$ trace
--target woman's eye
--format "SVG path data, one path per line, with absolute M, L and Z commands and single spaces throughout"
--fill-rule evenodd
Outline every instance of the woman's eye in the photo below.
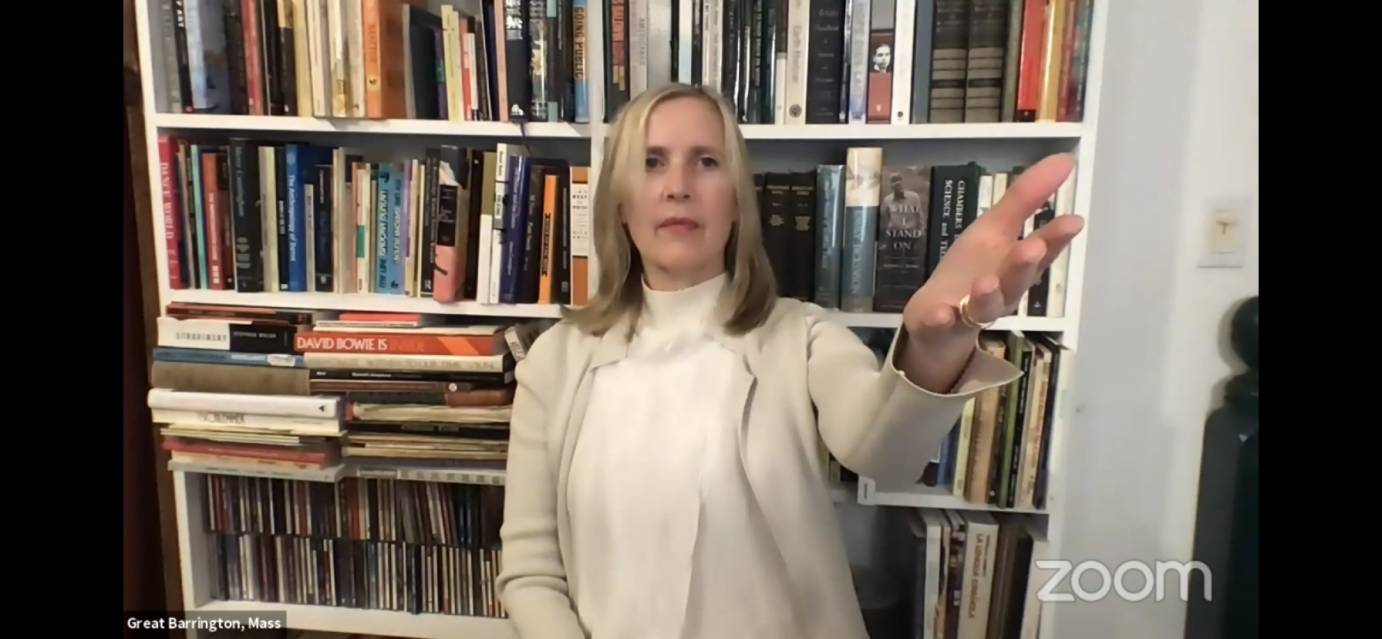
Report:
M 661 158 L 650 156 L 645 159 L 645 169 L 653 169 L 658 168 L 661 164 Z
M 700 165 L 704 168 L 714 168 L 719 166 L 719 162 L 716 158 L 709 156 L 704 156 L 700 158 Z

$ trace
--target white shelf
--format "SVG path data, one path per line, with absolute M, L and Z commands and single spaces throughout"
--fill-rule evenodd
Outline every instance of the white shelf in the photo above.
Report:
M 1035 123 L 964 123 L 942 124 L 821 124 L 787 125 L 749 124 L 739 126 L 746 140 L 874 140 L 921 139 L 1080 139 L 1085 127 L 1080 123 L 1039 122 Z
M 1045 514 L 1045 510 L 1028 508 L 1003 508 L 988 504 L 972 502 L 955 496 L 946 488 L 935 488 L 922 485 L 900 489 L 878 490 L 876 483 L 866 478 L 860 478 L 859 503 L 863 505 L 892 506 L 922 508 L 998 512 Z
M 1064 318 L 1020 316 L 1011 316 L 999 319 L 989 330 L 998 331 L 1007 331 L 1016 330 L 1032 332 L 1062 332 L 1067 330 L 1068 321 Z M 850 327 L 867 328 L 883 328 L 894 329 L 900 325 L 900 313 L 857 313 L 829 310 L 828 315 L 831 319 Z
M 508 619 L 430 614 L 416 614 L 405 612 L 250 601 L 211 601 L 192 609 L 200 613 L 282 611 L 286 613 L 288 628 L 354 634 L 413 637 L 420 639 L 516 639 L 517 635 Z
M 282 116 L 221 115 L 217 114 L 174 114 L 160 113 L 149 115 L 151 126 L 161 129 L 280 132 L 352 133 L 365 134 L 489 137 L 519 137 L 523 135 L 518 124 L 482 121 L 460 122 L 433 120 L 326 118 Z M 590 124 L 539 122 L 526 125 L 527 137 L 584 139 L 590 137 Z
M 471 301 L 465 301 L 447 304 L 428 299 L 386 294 L 346 294 L 303 292 L 244 293 L 228 290 L 183 289 L 169 291 L 168 301 L 211 304 L 242 305 L 299 309 L 402 312 L 525 318 L 560 318 L 560 306 L 555 304 L 483 304 Z

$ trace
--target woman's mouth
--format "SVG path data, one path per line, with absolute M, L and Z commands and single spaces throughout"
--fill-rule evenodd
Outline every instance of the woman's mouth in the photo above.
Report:
M 666 229 L 678 232 L 685 232 L 697 230 L 701 226 L 692 219 L 681 217 L 671 217 L 661 222 L 658 226 L 658 230 Z

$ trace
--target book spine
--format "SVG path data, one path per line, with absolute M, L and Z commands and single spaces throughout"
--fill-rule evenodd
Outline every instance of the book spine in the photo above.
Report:
M 310 84 L 311 114 L 317 117 L 327 117 L 331 115 L 330 76 L 329 45 L 326 41 L 327 20 L 323 3 L 329 0 L 305 0 L 307 32 L 305 36 L 308 41 L 309 80 Z
M 386 293 L 390 292 L 389 269 L 390 241 L 391 237 L 388 214 L 389 210 L 392 166 L 387 163 L 379 163 L 375 179 L 376 185 L 372 200 L 374 210 L 371 221 L 375 239 L 372 267 L 374 272 L 374 293 Z
M 868 93 L 870 60 L 870 29 L 871 11 L 869 0 L 851 0 L 851 22 L 849 26 L 849 59 L 850 69 L 848 89 L 848 98 L 849 102 L 848 123 L 865 123 L 867 119 Z
M 333 292 L 335 288 L 334 226 L 333 219 L 337 214 L 336 203 L 333 199 L 334 171 L 330 164 L 316 166 L 315 199 L 315 209 L 316 213 L 314 242 L 315 276 L 315 291 L 320 292 Z
M 309 369 L 361 371 L 370 370 L 408 372 L 453 372 L 476 373 L 502 373 L 512 370 L 512 355 L 476 356 L 363 354 L 345 353 L 305 353 L 304 360 Z
M 570 304 L 571 294 L 570 265 L 571 261 L 570 242 L 570 167 L 564 167 L 561 173 L 555 180 L 556 195 L 555 195 L 552 237 L 554 245 L 554 251 L 552 271 L 553 285 L 550 303 Z
M 553 71 L 552 80 L 553 85 L 552 92 L 555 96 L 556 114 L 551 119 L 555 121 L 575 122 L 576 110 L 576 101 L 574 76 L 575 72 L 574 15 L 573 2 L 550 0 L 552 4 L 550 11 L 554 12 L 555 18 L 556 46 L 553 51 L 552 62 Z
M 406 164 L 394 165 L 390 178 L 388 202 L 388 217 L 389 251 L 388 255 L 389 287 L 388 293 L 400 295 L 404 294 L 405 269 L 404 265 L 407 242 L 404 203 L 406 199 L 406 185 L 405 181 L 408 169 Z
M 788 260 L 789 268 L 785 295 L 802 300 L 811 300 L 814 294 L 815 284 L 814 278 L 816 258 L 815 245 L 817 221 L 816 202 L 816 177 L 814 172 L 799 172 L 790 174 L 790 210 L 791 216 L 790 231 L 786 234 L 788 238 Z
M 240 0 L 221 0 L 223 19 L 225 50 L 224 50 L 229 83 L 228 88 L 230 103 L 230 112 L 236 114 L 248 114 L 249 110 L 247 101 L 248 95 L 243 21 Z
M 160 25 L 159 31 L 160 35 L 157 54 L 161 57 L 162 91 L 158 96 L 157 107 L 160 112 L 171 113 L 180 113 L 183 109 L 183 96 L 179 79 L 179 67 L 177 63 L 177 44 L 178 36 L 177 25 L 179 9 L 174 9 L 173 0 L 159 0 L 157 17 Z
M 439 302 L 453 302 L 459 300 L 460 274 L 458 266 L 459 248 L 457 244 L 457 188 L 453 185 L 440 185 L 437 197 L 437 229 L 435 277 L 432 295 Z
M 531 112 L 532 88 L 530 80 L 531 66 L 529 0 L 505 0 L 505 62 L 507 66 L 505 80 L 507 86 L 508 114 L 509 120 L 531 120 Z
M 705 0 L 702 13 L 703 54 L 702 77 L 702 85 L 714 91 L 722 92 L 721 81 L 723 70 L 723 55 L 725 0 Z
M 935 4 L 935 0 L 917 0 L 913 33 L 914 37 L 911 88 L 911 123 L 925 123 L 930 121 L 929 116 L 930 101 Z
M 439 158 L 429 150 L 422 166 L 423 180 L 419 186 L 421 207 L 420 205 L 419 227 L 421 232 L 419 263 L 420 274 L 419 291 L 421 297 L 434 297 L 436 270 L 436 252 L 439 241 L 438 236 L 439 220 L 437 214 L 437 202 L 439 171 Z
M 805 123 L 838 123 L 839 119 L 844 33 L 844 20 L 845 0 L 811 0 L 808 19 L 809 37 L 807 44 L 807 86 L 805 98 L 806 112 Z
M 915 291 L 924 283 L 927 273 L 927 250 L 928 202 L 931 195 L 929 168 L 924 167 L 885 168 L 883 183 L 889 185 L 889 192 L 881 199 L 877 242 L 875 310 L 882 312 L 901 312 Z
M 463 218 L 466 224 L 465 233 L 458 241 L 464 249 L 465 258 L 463 263 L 462 282 L 462 290 L 457 294 L 463 299 L 477 299 L 478 293 L 481 239 L 488 236 L 482 233 L 483 221 L 489 217 L 481 213 L 490 210 L 484 207 L 484 185 L 488 179 L 485 170 L 485 153 L 478 151 L 469 152 L 466 191 L 467 201 Z
M 543 208 L 545 179 L 550 170 L 545 167 L 532 167 L 526 180 L 527 192 L 523 223 L 523 234 L 520 240 L 523 244 L 522 258 L 516 266 L 515 301 L 519 303 L 536 303 L 538 296 L 538 285 L 540 277 L 541 239 L 544 234 L 543 226 L 544 218 Z
M 224 350 L 206 350 L 198 348 L 181 348 L 159 346 L 152 348 L 152 357 L 154 361 L 229 365 L 286 368 L 301 368 L 305 366 L 301 355 L 277 353 L 249 353 Z
M 264 89 L 263 85 L 261 31 L 259 8 L 256 0 L 240 0 L 240 5 L 242 28 L 243 58 L 242 63 L 245 75 L 246 107 L 250 115 L 265 115 Z
M 508 352 L 507 344 L 495 335 L 442 335 L 383 333 L 343 333 L 308 331 L 298 331 L 294 340 L 294 349 L 303 353 L 319 352 L 481 356 L 500 355 Z
M 365 30 L 362 0 L 344 0 L 345 6 L 344 14 L 346 43 L 346 60 L 348 64 L 348 117 L 366 118 L 366 92 L 364 59 Z
M 194 144 L 189 147 L 188 165 L 190 169 L 191 183 L 191 189 L 189 193 L 195 212 L 194 222 L 196 230 L 195 244 L 198 278 L 198 288 L 209 289 L 208 277 L 207 228 L 206 213 L 204 203 L 204 196 L 202 150 L 200 146 Z
M 195 112 L 195 106 L 191 87 L 190 66 L 190 55 L 187 38 L 187 0 L 173 0 L 172 8 L 173 14 L 173 49 L 171 53 L 172 57 L 169 61 L 172 71 L 177 74 L 176 84 L 181 100 L 183 112 Z
M 192 84 L 194 105 L 197 112 L 212 113 L 231 113 L 230 73 L 227 62 L 226 34 L 221 0 L 193 0 L 188 3 L 188 20 L 187 29 L 189 56 L 189 72 Z
M 181 248 L 182 228 L 182 219 L 178 194 L 179 189 L 175 183 L 175 165 L 176 159 L 173 138 L 166 134 L 159 134 L 158 141 L 160 182 L 162 198 L 162 214 L 169 289 L 187 289 L 187 282 L 184 278 L 184 268 Z
M 704 69 L 704 43 L 703 36 L 704 14 L 707 3 L 703 0 L 690 0 L 692 17 L 691 32 L 691 78 L 690 82 L 694 87 L 703 85 Z
M 374 118 L 384 118 L 384 114 L 382 42 L 385 16 L 382 11 L 383 0 L 361 0 L 361 12 L 363 32 L 363 65 L 365 88 L 364 95 L 365 117 Z
M 1065 89 L 1069 93 L 1068 102 L 1069 109 L 1064 121 L 1078 122 L 1083 120 L 1083 111 L 1087 81 L 1091 24 L 1092 0 L 1078 0 L 1074 39 L 1074 49 L 1070 75 Z
M 528 188 L 529 158 L 517 156 L 512 159 L 507 185 L 506 202 L 506 214 L 503 226 L 503 257 L 499 290 L 499 303 L 517 303 L 519 281 L 525 244 L 523 237 L 528 206 Z
M 880 198 L 880 177 L 882 162 L 882 149 L 878 147 L 855 147 L 848 150 L 845 180 L 845 240 L 843 261 L 842 309 L 849 312 L 872 312 L 875 288 L 875 244 L 877 236 L 877 222 Z
M 793 207 L 791 189 L 792 174 L 767 172 L 761 175 L 763 212 L 763 241 L 775 278 L 778 294 L 782 296 L 790 296 L 787 278 L 792 266 L 790 259 L 790 247 L 791 233 L 789 223 Z
M 257 149 L 244 140 L 231 140 L 229 147 L 232 187 L 231 191 L 235 254 L 235 278 L 236 290 L 240 292 L 264 292 L 262 220 L 260 209 L 259 166 Z
M 628 71 L 629 55 L 627 36 L 628 0 L 609 0 L 605 17 L 604 42 L 606 48 L 605 85 L 606 121 L 613 121 L 621 107 L 628 101 L 630 92 Z
M 932 36 L 932 62 L 930 86 L 930 103 L 928 121 L 935 123 L 955 123 L 964 121 L 964 103 L 968 49 L 968 5 L 966 0 L 936 0 Z
M 688 0 L 676 4 L 673 8 L 675 23 L 673 27 L 675 31 L 675 62 L 676 72 L 674 80 L 679 83 L 692 84 L 693 26 L 695 12 L 693 7 L 700 5 L 700 0 Z
M 263 107 L 265 115 L 280 115 L 282 111 L 282 91 L 280 84 L 279 61 L 278 11 L 277 4 L 280 0 L 256 0 L 256 9 L 260 55 L 257 62 L 260 72 L 264 95 Z
M 335 117 L 349 117 L 350 78 L 347 43 L 346 4 L 354 0 L 327 0 L 327 25 L 328 29 L 331 85 L 330 92 L 330 114 Z
M 977 166 L 967 165 L 963 166 L 938 166 L 933 169 L 929 218 L 926 276 L 931 274 L 977 210 L 976 201 L 978 181 Z M 970 176 L 974 172 L 972 181 Z
M 1067 0 L 1053 0 L 1046 5 L 1046 29 L 1042 60 L 1040 98 L 1036 121 L 1055 121 L 1057 112 L 1060 89 L 1060 74 L 1065 36 Z
M 965 89 L 964 122 L 998 122 L 1000 117 L 1003 80 L 1004 50 L 1007 38 L 1005 33 L 1007 0 L 975 0 L 970 6 L 967 64 Z
M 826 308 L 840 308 L 840 288 L 844 233 L 844 167 L 840 165 L 821 165 L 817 171 L 816 206 L 820 216 L 817 227 L 814 303 Z
M 179 320 L 161 316 L 158 321 L 158 345 L 163 347 L 216 350 L 249 353 L 292 353 L 292 338 L 295 328 L 286 326 L 245 324 L 214 320 Z
M 203 198 L 206 215 L 207 243 L 209 271 L 209 287 L 213 290 L 226 290 L 225 283 L 229 269 L 228 258 L 223 248 L 227 242 L 224 231 L 228 228 L 225 218 L 228 208 L 222 194 L 225 181 L 220 172 L 220 156 L 223 150 L 207 150 L 201 155 L 203 187 Z
M 258 147 L 259 165 L 259 191 L 260 237 L 262 252 L 263 290 L 267 292 L 278 291 L 277 246 L 277 231 L 275 149 L 271 144 Z
M 307 262 L 305 237 L 306 230 L 304 190 L 303 177 L 306 165 L 310 164 L 306 148 L 296 144 L 289 144 L 285 146 L 286 165 L 285 170 L 287 189 L 287 233 L 289 253 L 287 262 L 289 270 L 287 291 L 302 292 L 307 290 Z
M 671 4 L 670 0 L 643 0 L 641 4 L 641 16 L 643 21 L 640 25 L 644 45 L 640 48 L 646 54 L 646 88 L 656 88 L 669 83 L 675 79 L 672 74 L 673 54 L 671 44 L 674 40 Z
M 869 47 L 868 99 L 866 121 L 870 123 L 887 123 L 891 121 L 893 70 L 892 64 L 893 60 L 895 12 L 895 0 L 873 0 L 871 8 L 872 15 L 870 20 Z
M 743 13 L 743 4 L 741 0 L 725 0 L 723 12 L 723 36 L 721 60 L 720 91 L 737 116 L 743 112 L 739 108 L 737 100 L 739 89 L 741 58 L 740 41 L 742 37 Z
M 1026 0 L 1023 9 L 1020 58 L 1015 113 L 1015 120 L 1019 122 L 1035 122 L 1041 101 L 1043 52 L 1046 30 L 1046 0 Z
M 531 90 L 531 100 L 529 106 L 529 117 L 531 121 L 548 121 L 549 96 L 549 80 L 552 70 L 549 65 L 550 57 L 550 49 L 553 45 L 553 34 L 549 33 L 550 22 L 547 15 L 547 0 L 525 0 L 528 13 L 527 28 L 530 51 L 529 79 Z
M 628 51 L 629 98 L 633 99 L 648 88 L 649 75 L 648 24 L 649 0 L 628 0 L 626 12 L 626 39 Z
M 287 417 L 302 417 L 319 420 L 330 420 L 341 415 L 339 398 L 323 396 L 274 396 L 234 393 L 200 393 L 154 388 L 147 393 L 147 403 L 150 408 L 177 411 L 224 411 L 264 416 Z
M 571 304 L 580 306 L 587 303 L 589 295 L 589 261 L 592 249 L 591 226 L 591 195 L 589 181 L 589 167 L 573 167 L 571 171 L 570 224 L 571 265 L 570 270 L 571 290 Z
M 911 120 L 911 107 L 913 91 L 912 83 L 914 75 L 912 67 L 914 60 L 913 48 L 917 45 L 915 35 L 916 22 L 917 0 L 897 0 L 894 28 L 893 73 L 891 123 L 896 124 L 908 124 Z
M 299 116 L 298 103 L 298 92 L 302 89 L 297 84 L 296 24 L 292 0 L 278 0 L 277 8 L 278 64 L 278 78 L 282 100 L 280 107 L 282 115 Z
M 571 8 L 572 46 L 572 79 L 574 95 L 574 121 L 578 123 L 590 123 L 589 96 L 589 75 L 587 70 L 588 58 L 587 29 L 588 11 L 587 0 L 574 0 Z
M 1016 117 L 1018 78 L 1022 47 L 1022 26 L 1024 14 L 1024 0 L 1006 0 L 1006 19 L 1001 101 L 1000 106 L 1000 120 L 1004 122 L 1014 122 Z

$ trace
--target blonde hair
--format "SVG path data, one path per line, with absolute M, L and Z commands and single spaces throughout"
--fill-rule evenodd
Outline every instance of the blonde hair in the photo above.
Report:
M 598 256 L 598 285 L 588 304 L 581 308 L 563 307 L 563 315 L 586 333 L 601 335 L 615 326 L 626 313 L 637 319 L 643 305 L 642 266 L 638 251 L 620 217 L 620 208 L 627 199 L 636 176 L 642 176 L 645 159 L 647 121 L 655 107 L 665 101 L 680 98 L 696 98 L 713 107 L 720 114 L 725 152 L 722 164 L 734 180 L 737 216 L 725 252 L 725 269 L 729 276 L 727 310 L 724 328 L 732 334 L 742 334 L 762 324 L 769 317 L 777 298 L 775 278 L 762 240 L 762 232 L 753 177 L 748 164 L 747 149 L 733 113 L 718 95 L 698 87 L 682 84 L 671 84 L 644 92 L 624 106 L 612 126 L 594 196 L 593 242 Z M 632 321 L 630 331 L 637 325 Z

